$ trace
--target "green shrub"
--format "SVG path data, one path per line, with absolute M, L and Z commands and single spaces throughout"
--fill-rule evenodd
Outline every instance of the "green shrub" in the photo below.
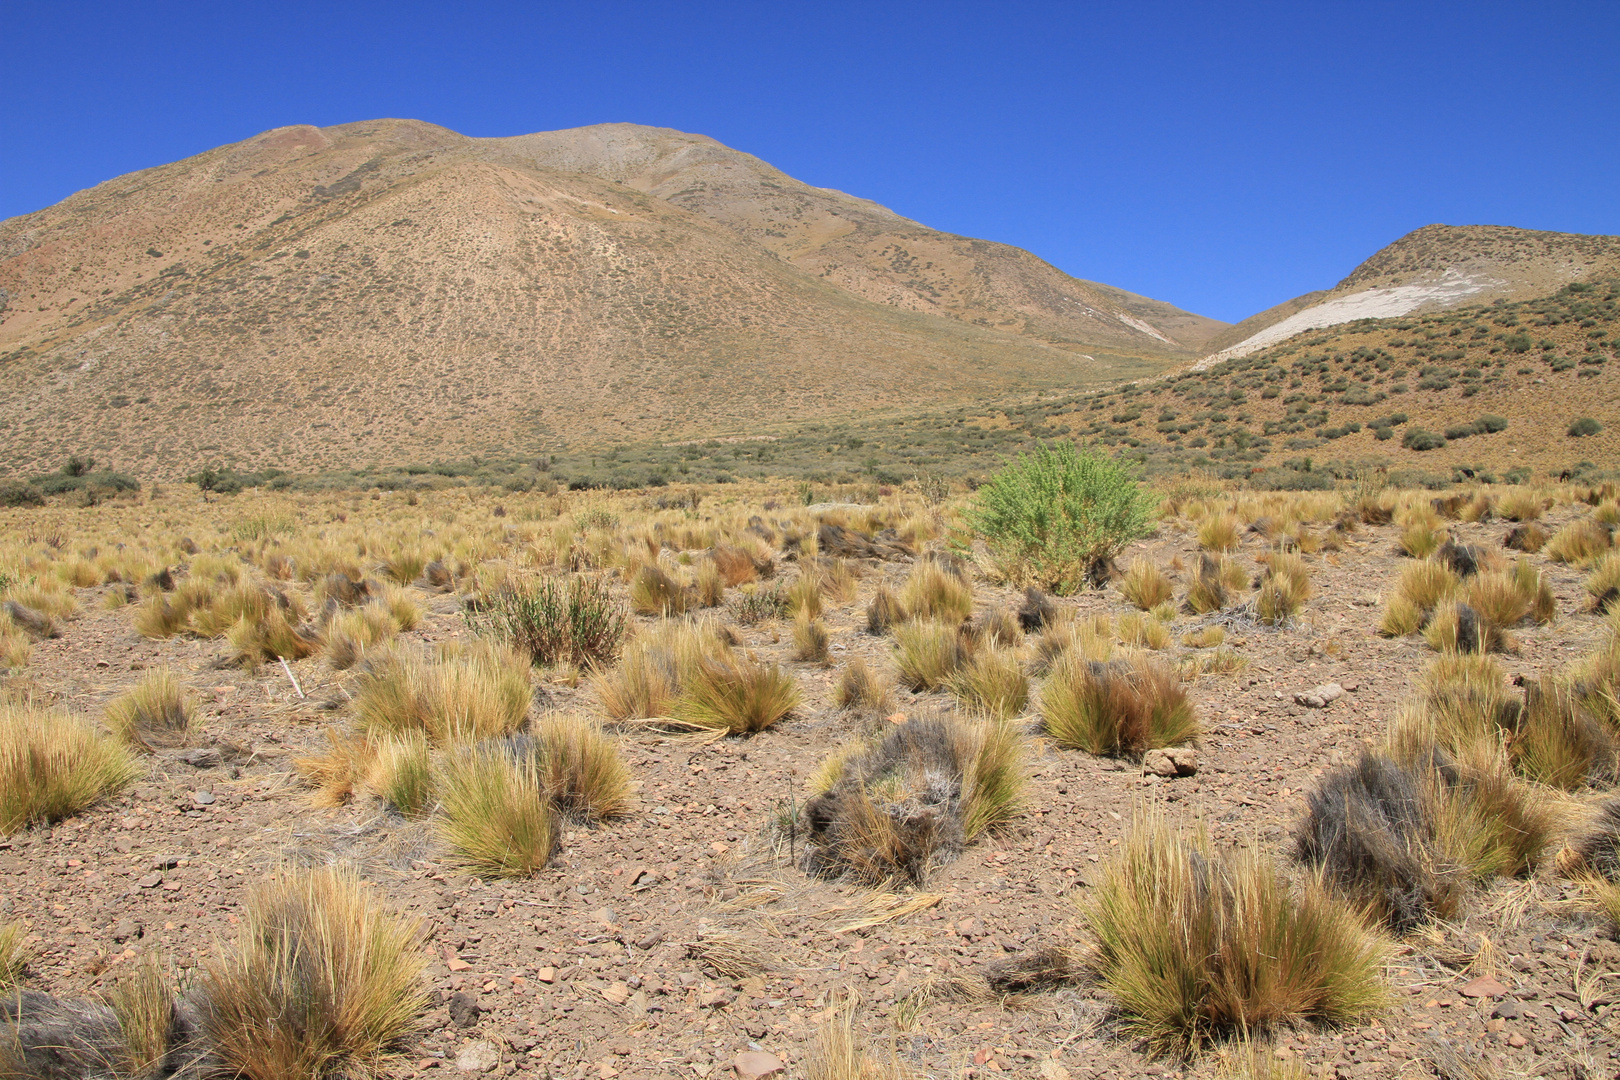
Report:
M 1086 583 L 1088 572 L 1118 554 L 1127 543 L 1149 532 L 1151 501 L 1119 464 L 1094 454 L 1077 451 L 1071 443 L 1044 445 L 1006 465 L 982 487 L 968 517 L 1010 578 L 1019 581 L 1031 581 L 1058 592 L 1075 592 Z
M 1442 435 L 1431 432 L 1421 427 L 1414 426 L 1407 429 L 1402 439 L 1402 447 L 1416 451 L 1426 451 L 1445 446 L 1446 438 Z
M 1602 425 L 1592 417 L 1582 417 L 1573 422 L 1567 430 L 1567 435 L 1571 437 L 1584 437 L 1598 434 L 1602 429 Z
M 576 575 L 565 583 L 557 578 L 541 578 L 529 584 L 511 585 L 493 595 L 476 625 L 526 652 L 534 663 L 545 665 L 566 662 L 580 666 L 605 665 L 617 656 L 625 631 L 627 618 L 622 606 L 612 598 L 604 580 Z

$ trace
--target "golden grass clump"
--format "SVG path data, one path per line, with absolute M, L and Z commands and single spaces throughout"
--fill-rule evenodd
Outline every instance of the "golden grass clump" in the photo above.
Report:
M 916 620 L 894 627 L 896 664 L 902 684 L 915 691 L 927 691 L 944 687 L 974 652 L 971 642 L 962 635 L 957 625 L 929 620 Z
M 175 1026 L 174 981 L 166 974 L 161 951 L 148 948 L 112 985 L 107 1001 L 118 1021 L 120 1045 L 114 1064 L 120 1076 L 144 1078 L 161 1075 L 161 1068 L 172 1047 Z
M 1143 648 L 1156 651 L 1166 648 L 1171 642 L 1171 629 L 1165 622 L 1156 617 L 1132 612 L 1120 616 L 1116 623 L 1115 629 L 1118 641 L 1123 645 L 1134 648 Z
M 844 1002 L 829 1008 L 826 1016 L 817 1027 L 816 1034 L 806 1056 L 804 1066 L 806 1080 L 911 1080 L 915 1074 L 892 1055 L 879 1060 L 864 1050 L 856 1036 L 853 1020 L 857 998 L 852 993 Z
M 20 669 L 26 667 L 32 655 L 33 643 L 32 638 L 24 631 L 13 623 L 3 610 L 0 610 L 0 670 L 9 669 Z
M 228 1072 L 245 1080 L 284 1080 L 368 1074 L 380 1066 L 392 1048 L 410 1031 L 427 1005 L 420 975 L 426 960 L 414 943 L 416 925 L 381 909 L 369 888 L 345 871 L 284 871 L 249 896 L 239 943 L 206 963 L 200 981 L 205 1035 Z
M 1119 585 L 1121 593 L 1128 602 L 1142 610 L 1149 610 L 1173 598 L 1174 585 L 1158 566 L 1146 559 L 1137 559 L 1131 563 Z
M 1204 555 L 1200 557 L 1199 569 L 1189 586 L 1184 602 L 1188 610 L 1195 614 L 1203 615 L 1222 610 L 1230 603 L 1231 593 L 1243 586 L 1245 577 L 1241 568 L 1236 561 L 1225 555 L 1214 558 Z
M 1309 577 L 1304 560 L 1297 553 L 1275 552 L 1269 555 L 1255 603 L 1255 615 L 1266 625 L 1277 626 L 1286 622 L 1296 614 L 1299 608 L 1312 595 Z
M 1590 519 L 1584 519 L 1566 524 L 1551 536 L 1543 550 L 1547 557 L 1555 562 L 1584 566 L 1594 563 L 1611 550 L 1612 538 L 1609 529 L 1603 525 Z
M 893 688 L 890 682 L 872 669 L 862 657 L 855 657 L 844 666 L 834 689 L 834 703 L 841 709 L 858 709 L 877 714 L 892 712 L 894 704 Z
M 867 610 L 867 631 L 873 635 L 880 635 L 889 631 L 891 627 L 907 621 L 910 615 L 898 596 L 885 584 L 880 583 Z
M 1061 746 L 1080 749 L 1095 755 L 1139 755 L 1147 750 L 1182 744 L 1197 737 L 1201 727 L 1193 705 L 1173 667 L 1142 653 L 1129 659 L 1100 663 L 1069 654 L 1054 667 L 1040 693 L 1039 712 L 1044 730 Z
M 1358 912 L 1312 878 L 1295 885 L 1281 875 L 1268 855 L 1251 849 L 1217 851 L 1203 832 L 1177 832 L 1158 814 L 1143 814 L 1084 908 L 1085 919 L 1097 938 L 1096 965 L 1102 986 L 1113 995 L 1130 1029 L 1159 1051 L 1192 1055 L 1209 1040 L 1226 1034 L 1257 1032 L 1306 1019 L 1341 1024 L 1363 1020 L 1377 1013 L 1390 1000 L 1380 974 L 1388 949 L 1363 924 Z
M 77 716 L 14 700 L 0 701 L 0 834 L 9 834 L 34 822 L 54 822 L 74 815 L 131 785 L 140 774 L 140 768 L 122 741 L 102 735 Z
M 684 684 L 702 656 L 728 656 L 731 646 L 721 637 L 717 625 L 710 622 L 665 621 L 639 634 L 625 646 L 619 664 L 594 676 L 593 681 L 604 715 L 613 722 L 669 717 Z
M 1593 610 L 1602 613 L 1614 610 L 1620 598 L 1620 552 L 1609 552 L 1596 562 L 1585 582 L 1585 588 L 1590 597 Z
M 1503 518 L 1515 522 L 1530 522 L 1539 519 L 1544 509 L 1543 498 L 1538 494 L 1527 490 L 1519 489 L 1506 494 L 1497 502 L 1497 510 Z
M 1461 583 L 1457 574 L 1441 561 L 1419 560 L 1403 565 L 1395 591 L 1380 621 L 1379 632 L 1385 636 L 1398 637 L 1417 632 L 1426 625 L 1439 605 L 1457 594 Z
M 803 662 L 810 662 L 824 665 L 828 663 L 829 657 L 830 638 L 825 624 L 821 619 L 808 617 L 801 613 L 795 620 L 793 631 L 794 653 L 792 659 Z
M 694 578 L 694 597 L 698 606 L 706 608 L 717 607 L 724 603 L 725 582 L 721 572 L 712 560 L 706 560 L 699 565 Z
M 1237 549 L 1240 539 L 1240 524 L 1236 516 L 1228 513 L 1220 513 L 1205 517 L 1199 524 L 1196 531 L 1199 546 L 1207 551 L 1226 552 Z
M 1397 546 L 1401 552 L 1415 559 L 1426 559 L 1442 546 L 1447 539 L 1448 533 L 1431 519 L 1418 518 L 1403 527 Z
M 402 731 L 369 741 L 367 760 L 363 761 L 360 782 L 390 809 L 413 817 L 431 809 L 435 792 L 430 746 L 424 733 L 415 731 Z
M 1226 629 L 1218 624 L 1195 629 L 1183 635 L 1181 641 L 1184 646 L 1196 649 L 1214 648 L 1223 644 L 1226 639 Z
M 674 708 L 674 716 L 684 722 L 733 734 L 761 732 L 780 721 L 799 705 L 801 696 L 798 680 L 775 664 L 762 664 L 752 659 L 729 654 L 701 659 L 693 669 Z
M 24 943 L 24 926 L 17 922 L 0 923 L 0 991 L 15 986 L 21 979 L 27 967 L 30 955 Z
M 534 733 L 542 788 L 559 808 L 571 816 L 596 821 L 617 817 L 628 810 L 631 799 L 631 777 L 616 740 L 609 737 L 594 720 L 574 714 L 549 714 L 536 723 Z
M 360 607 L 336 612 L 327 623 L 322 635 L 323 649 L 329 664 L 334 670 L 348 670 L 363 660 L 368 652 L 376 646 L 390 641 L 396 635 L 396 626 L 386 611 L 377 605 L 369 604 Z
M 531 701 L 530 666 L 526 657 L 512 649 L 477 639 L 465 645 L 445 645 L 429 657 L 399 650 L 379 658 L 361 678 L 354 697 L 354 714 L 362 729 L 369 734 L 420 731 L 436 746 L 500 736 L 516 731 L 524 723 Z
M 628 593 L 633 609 L 643 615 L 666 617 L 683 614 L 690 605 L 692 597 L 673 577 L 654 564 L 646 564 L 641 567 L 634 576 Z
M 901 594 L 901 603 L 912 619 L 939 619 L 958 622 L 971 617 L 973 604 L 971 586 L 965 574 L 956 563 L 920 558 L 909 575 Z
M 134 687 L 111 700 L 106 707 L 105 720 L 107 727 L 131 745 L 149 750 L 183 743 L 195 710 L 194 696 L 184 687 L 176 673 L 168 669 L 154 669 L 143 674 Z
M 500 743 L 461 749 L 450 754 L 440 770 L 436 783 L 444 813 L 439 830 L 461 864 L 478 873 L 501 877 L 525 877 L 542 869 L 551 857 L 558 839 L 557 812 L 543 785 L 540 760 L 536 753 L 515 753 Z
M 1028 701 L 1030 686 L 1016 653 L 1009 649 L 992 647 L 978 649 L 946 682 L 951 692 L 969 711 L 999 719 L 1008 719 L 1019 714 Z

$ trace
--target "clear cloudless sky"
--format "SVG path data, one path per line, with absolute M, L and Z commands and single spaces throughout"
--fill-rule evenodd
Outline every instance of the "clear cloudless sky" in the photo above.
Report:
M 0 19 L 0 219 L 34 211 L 112 176 L 172 161 L 279 126 L 408 116 L 485 137 L 625 120 L 707 134 L 806 181 L 873 199 L 935 228 L 1021 245 L 1067 271 L 1232 322 L 1307 290 L 1330 287 L 1373 251 L 1425 223 L 1496 224 L 1581 233 L 1620 233 L 1620 1 L 1333 2 L 895 3 L 449 3 L 51 2 L 9 0 Z

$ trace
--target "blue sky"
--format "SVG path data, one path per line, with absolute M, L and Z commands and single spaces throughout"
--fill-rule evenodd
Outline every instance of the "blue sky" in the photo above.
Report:
M 466 4 L 256 3 L 12 3 L 0 36 L 0 219 L 35 210 L 100 181 L 291 123 L 332 124 L 387 116 L 425 119 L 470 135 L 505 135 L 618 120 L 703 132 L 809 182 L 874 199 L 935 228 L 1022 245 L 1067 271 L 1233 321 L 1310 289 L 1329 287 L 1380 246 L 1425 223 L 1497 224 L 1577 232 L 1620 233 L 1620 2 L 1594 3 L 826 3 Z

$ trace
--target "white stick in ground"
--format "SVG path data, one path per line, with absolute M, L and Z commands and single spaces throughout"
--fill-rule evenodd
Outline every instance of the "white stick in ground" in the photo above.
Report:
M 283 657 L 278 656 L 277 658 L 284 672 L 301 699 L 307 699 L 288 663 Z

